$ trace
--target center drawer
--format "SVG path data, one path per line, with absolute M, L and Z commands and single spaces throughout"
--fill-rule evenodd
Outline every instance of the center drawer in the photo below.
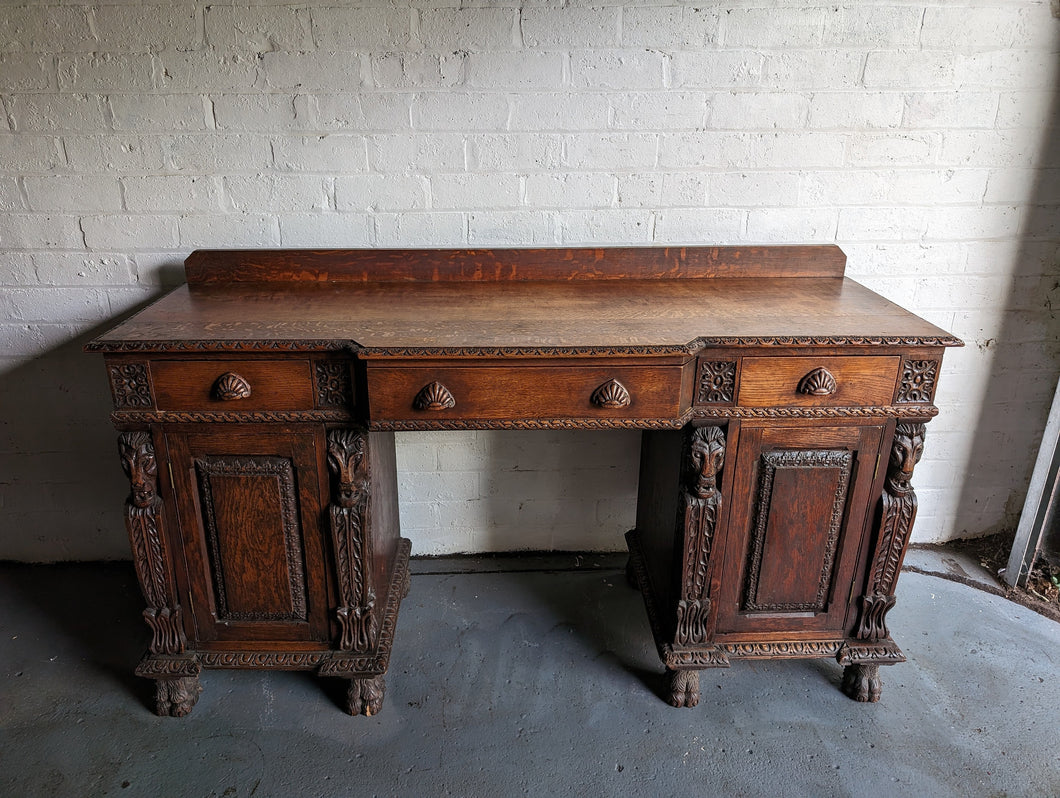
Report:
M 373 422 L 396 421 L 562 419 L 569 418 L 618 419 L 677 418 L 689 400 L 693 369 L 677 365 L 611 365 L 600 363 L 557 366 L 495 363 L 461 366 L 403 366 L 368 364 L 367 375 Z

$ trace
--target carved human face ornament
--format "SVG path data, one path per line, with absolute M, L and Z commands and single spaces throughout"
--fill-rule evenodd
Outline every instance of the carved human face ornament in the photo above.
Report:
M 157 468 L 154 451 L 149 432 L 144 432 L 126 433 L 119 437 L 119 452 L 122 466 L 131 484 L 131 500 L 133 505 L 140 508 L 147 508 L 155 501 L 157 494 Z

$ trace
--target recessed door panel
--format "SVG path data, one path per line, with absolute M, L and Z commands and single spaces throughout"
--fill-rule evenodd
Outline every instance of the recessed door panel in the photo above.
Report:
M 720 590 L 717 632 L 722 635 L 769 632 L 843 634 L 874 475 L 884 427 L 880 425 L 818 428 L 743 425 L 734 479 L 732 511 L 725 554 L 725 572 L 736 576 Z
M 326 562 L 321 523 L 326 484 L 320 475 L 323 469 L 322 432 L 286 433 L 243 429 L 168 434 L 180 529 L 185 560 L 185 588 L 190 595 L 197 643 L 207 648 L 212 641 L 253 645 L 256 640 L 328 641 Z

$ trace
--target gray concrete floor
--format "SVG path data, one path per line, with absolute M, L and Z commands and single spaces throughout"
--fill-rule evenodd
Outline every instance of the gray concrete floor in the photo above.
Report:
M 158 718 L 151 713 L 151 684 L 130 675 L 147 639 L 130 564 L 0 567 L 0 794 L 7 796 L 506 796 L 510 795 L 647 796 L 1037 796 L 1060 795 L 1060 626 L 1016 604 L 964 585 L 920 573 L 904 573 L 889 626 L 910 661 L 883 670 L 884 696 L 878 705 L 859 705 L 839 693 L 840 667 L 828 660 L 736 662 L 731 669 L 703 672 L 700 706 L 675 710 L 662 702 L 663 677 L 638 594 L 626 587 L 619 557 L 582 558 L 573 572 L 574 557 L 419 561 L 398 625 L 384 709 L 376 718 L 351 718 L 339 710 L 340 687 L 301 673 L 207 671 L 199 704 L 187 719 Z M 945 564 L 917 553 L 917 567 L 944 571 Z

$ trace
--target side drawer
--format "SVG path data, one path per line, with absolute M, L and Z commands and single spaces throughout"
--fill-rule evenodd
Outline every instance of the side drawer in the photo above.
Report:
M 150 366 L 156 404 L 159 410 L 239 411 L 244 410 L 309 410 L 314 408 L 314 387 L 310 358 L 229 360 L 208 359 L 156 360 Z
M 498 420 L 580 418 L 615 419 L 678 418 L 684 399 L 690 392 L 690 379 L 683 380 L 683 372 L 693 373 L 679 365 L 669 366 L 592 365 L 583 364 L 573 367 L 476 365 L 456 367 L 441 366 L 437 367 L 370 365 L 367 371 L 372 421 Z
M 901 361 L 899 356 L 858 356 L 812 357 L 745 357 L 742 362 L 737 404 L 749 407 L 782 406 L 878 406 L 891 404 Z

